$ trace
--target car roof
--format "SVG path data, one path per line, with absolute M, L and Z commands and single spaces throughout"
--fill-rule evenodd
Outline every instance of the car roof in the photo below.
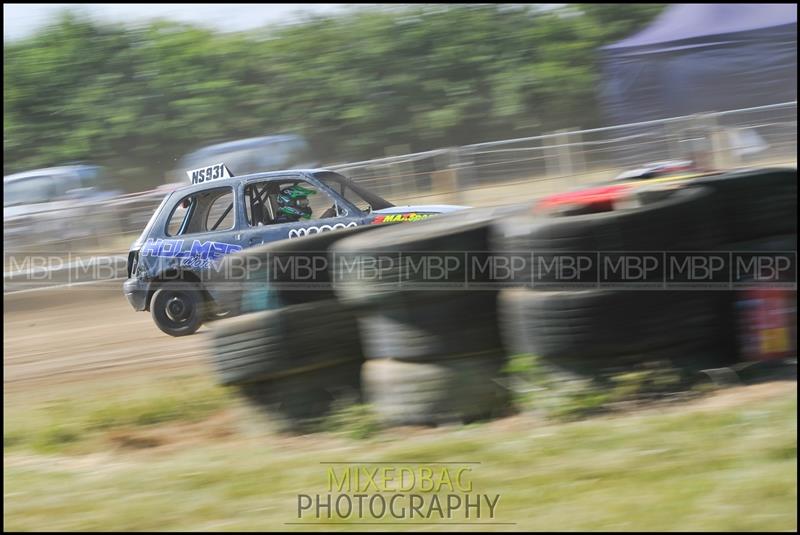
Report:
M 64 174 L 68 172 L 86 168 L 96 167 L 98 166 L 87 164 L 79 164 L 75 165 L 58 166 L 36 169 L 4 176 L 4 183 L 19 180 L 46 175 L 53 175 Z
M 299 175 L 312 178 L 315 173 L 328 172 L 336 172 L 329 169 L 320 168 L 314 169 L 294 169 L 264 172 L 235 176 L 230 178 L 213 180 L 199 184 L 190 184 L 175 189 L 173 193 L 190 193 L 223 186 L 244 181 L 278 179 L 286 177 L 288 175 Z
M 299 140 L 304 141 L 301 136 L 286 134 L 288 135 L 278 135 L 257 137 L 225 142 L 206 146 L 189 153 L 186 158 L 196 155 L 200 153 L 205 153 L 210 155 L 227 152 L 231 150 L 240 150 L 258 147 L 264 144 L 271 143 L 276 143 L 284 141 L 292 141 Z

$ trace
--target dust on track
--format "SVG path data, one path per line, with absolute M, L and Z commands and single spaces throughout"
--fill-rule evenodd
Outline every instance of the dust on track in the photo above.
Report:
M 210 373 L 204 326 L 196 335 L 174 338 L 163 333 L 154 325 L 149 313 L 135 312 L 127 302 L 120 287 L 88 285 L 4 295 L 4 394 L 58 385 L 133 376 L 139 374 Z

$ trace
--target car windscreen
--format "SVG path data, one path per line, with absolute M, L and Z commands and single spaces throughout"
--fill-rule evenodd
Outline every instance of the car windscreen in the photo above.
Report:
M 314 173 L 313 176 L 335 191 L 362 211 L 378 210 L 394 206 L 393 204 L 356 184 L 349 179 L 337 173 L 328 171 Z

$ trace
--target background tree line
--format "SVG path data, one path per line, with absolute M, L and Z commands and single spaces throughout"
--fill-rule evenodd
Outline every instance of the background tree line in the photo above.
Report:
M 323 164 L 383 156 L 388 146 L 413 151 L 536 134 L 561 128 L 597 126 L 602 120 L 596 99 L 599 67 L 597 48 L 642 28 L 658 14 L 665 4 L 576 4 L 544 10 L 535 5 L 425 5 L 361 8 L 333 16 L 307 18 L 300 23 L 253 32 L 221 33 L 165 20 L 138 27 L 95 22 L 67 13 L 31 37 L 4 44 L 4 173 L 80 160 L 104 164 L 125 180 L 121 185 L 130 191 L 158 184 L 184 153 L 211 143 L 277 133 L 298 133 L 306 136 Z

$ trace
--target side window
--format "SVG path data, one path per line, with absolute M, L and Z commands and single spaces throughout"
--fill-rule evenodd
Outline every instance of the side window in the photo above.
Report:
M 205 230 L 210 231 L 220 231 L 231 230 L 234 226 L 234 199 L 233 190 L 228 187 L 228 191 L 223 193 L 212 200 L 208 212 L 206 220 Z
M 248 184 L 244 190 L 244 202 L 247 221 L 250 227 L 255 227 L 271 224 L 275 222 L 275 211 L 276 207 L 273 203 L 275 197 L 274 192 L 277 191 L 278 183 L 267 181 Z
M 345 215 L 334 197 L 330 196 L 327 192 L 303 180 L 293 180 L 289 181 L 267 181 L 248 184 L 244 191 L 244 202 L 248 225 L 254 227 L 265 225 L 324 219 Z
M 184 198 L 176 205 L 168 221 L 166 234 L 169 236 L 175 236 L 183 233 L 184 223 L 188 223 L 189 217 L 195 204 L 195 196 L 191 195 Z
M 337 217 L 337 208 L 340 212 L 343 209 L 337 204 L 335 199 L 326 192 L 306 182 L 299 183 L 302 188 L 309 189 L 317 193 L 308 196 L 309 202 L 309 206 L 312 210 L 311 219 L 321 219 Z
M 233 188 L 229 187 L 224 187 L 206 190 L 185 196 L 175 205 L 168 221 L 166 232 L 168 236 L 174 236 L 210 232 L 216 232 L 230 230 L 235 227 L 235 212 Z

